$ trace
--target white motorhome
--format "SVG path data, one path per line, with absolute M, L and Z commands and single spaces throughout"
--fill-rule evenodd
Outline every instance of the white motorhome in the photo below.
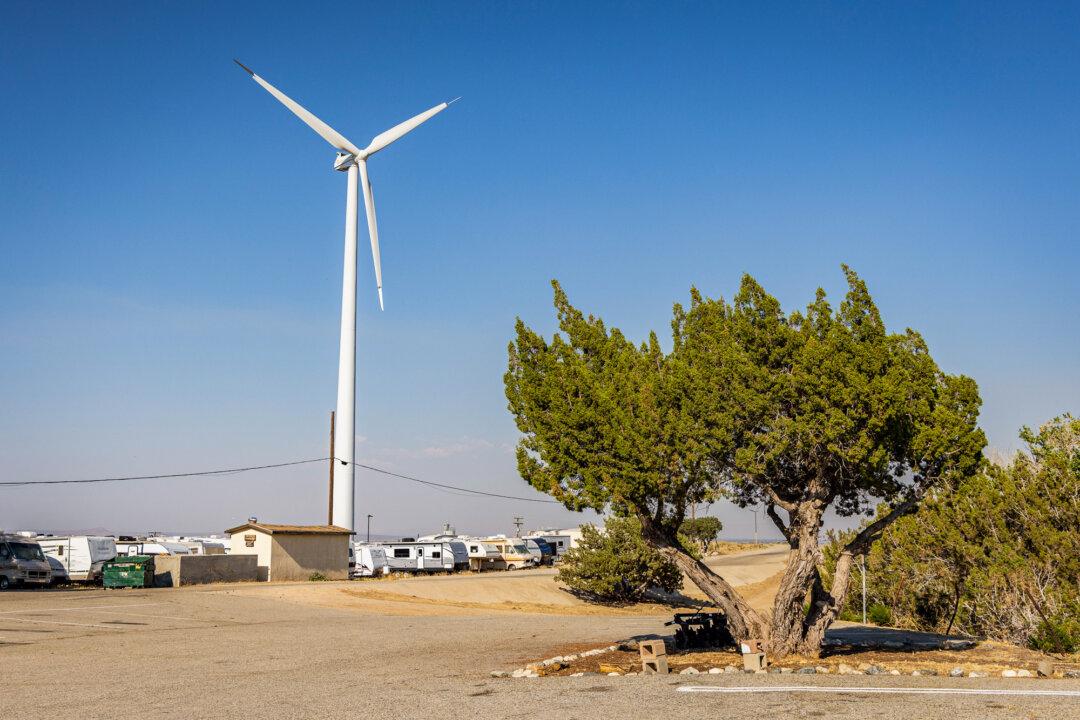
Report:
M 390 568 L 387 558 L 387 550 L 382 546 L 359 543 L 354 543 L 353 548 L 354 566 L 351 573 L 352 577 L 369 577 L 389 574 Z
M 464 543 L 457 541 L 421 541 L 406 539 L 399 542 L 388 542 L 380 544 L 386 553 L 386 560 L 391 571 L 406 572 L 452 572 L 469 568 L 469 557 Z
M 117 557 L 117 550 L 114 538 L 102 536 L 43 536 L 36 539 L 52 567 L 54 580 L 66 581 L 93 582 L 101 578 L 102 564 Z
M 52 576 L 50 565 L 37 542 L 24 534 L 14 535 L 5 535 L 0 532 L 0 590 L 5 590 L 14 585 L 30 585 L 42 587 L 50 584 Z
M 503 536 L 485 538 L 484 541 L 494 547 L 500 553 L 500 558 L 495 565 L 496 569 L 515 570 L 534 565 L 533 557 L 522 538 L 507 538 Z

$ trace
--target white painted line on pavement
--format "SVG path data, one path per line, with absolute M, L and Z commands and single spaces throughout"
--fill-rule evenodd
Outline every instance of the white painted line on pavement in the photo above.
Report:
M 38 608 L 8 611 L 1 611 L 0 615 L 45 612 L 72 612 L 87 611 L 96 609 L 137 607 L 159 605 L 163 603 L 129 603 L 127 604 L 107 605 L 76 607 L 54 608 Z
M 998 696 L 1071 697 L 1080 698 L 1080 691 L 1072 690 L 1020 690 L 964 688 L 914 688 L 892 687 L 838 687 L 816 686 L 758 686 L 754 687 L 740 686 L 734 687 L 712 686 L 679 686 L 676 691 L 691 693 L 784 693 L 790 692 L 852 694 L 914 694 L 937 695 L 994 695 Z

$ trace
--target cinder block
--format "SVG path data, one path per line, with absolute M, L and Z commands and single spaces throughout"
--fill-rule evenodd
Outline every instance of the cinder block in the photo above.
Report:
M 753 671 L 764 670 L 766 667 L 766 657 L 764 653 L 744 653 L 743 658 L 744 670 L 749 671 Z
M 666 654 L 666 648 L 664 640 L 648 640 L 639 642 L 639 651 L 642 661 L 642 674 L 667 674 L 669 671 Z

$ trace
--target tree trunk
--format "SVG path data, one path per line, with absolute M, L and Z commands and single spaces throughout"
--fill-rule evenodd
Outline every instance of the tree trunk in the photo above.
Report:
M 957 616 L 961 599 L 961 585 L 959 581 L 954 584 L 954 605 L 945 635 L 947 639 L 949 638 Z
M 831 587 L 827 592 L 816 572 L 811 595 L 810 607 L 805 622 L 802 639 L 796 649 L 800 654 L 819 656 L 823 645 L 826 631 L 839 614 L 845 603 L 849 589 L 850 578 L 855 556 L 868 552 L 871 545 L 887 527 L 901 517 L 917 510 L 923 491 L 914 493 L 864 528 L 843 548 L 837 559 Z
M 775 657 L 782 657 L 802 650 L 805 639 L 806 614 L 804 604 L 812 585 L 818 582 L 818 565 L 821 559 L 818 537 L 823 511 L 817 504 L 809 504 L 798 509 L 792 516 L 792 522 L 785 532 L 792 550 L 774 601 L 768 645 L 768 652 Z
M 766 638 L 768 629 L 766 624 L 758 613 L 749 606 L 733 587 L 709 567 L 686 552 L 677 542 L 665 536 L 654 524 L 651 518 L 641 516 L 643 531 L 643 537 L 652 547 L 675 563 L 705 595 L 723 611 L 726 617 L 729 629 L 735 639 L 739 642 L 755 638 Z

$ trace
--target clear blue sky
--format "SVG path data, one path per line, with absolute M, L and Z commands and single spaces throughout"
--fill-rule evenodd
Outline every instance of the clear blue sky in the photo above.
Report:
M 458 94 L 465 99 L 371 161 L 382 239 L 387 310 L 379 313 L 365 242 L 360 255 L 358 421 L 361 460 L 432 479 L 531 496 L 508 452 L 517 439 L 500 384 L 515 315 L 550 331 L 550 278 L 559 277 L 575 302 L 635 336 L 668 328 L 671 306 L 695 284 L 707 294 L 731 296 L 743 271 L 752 273 L 791 310 L 806 303 L 820 284 L 833 294 L 843 289 L 839 263 L 849 262 L 866 278 L 891 329 L 921 329 L 942 367 L 977 378 L 985 401 L 982 422 L 995 449 L 1013 451 L 1018 428 L 1080 407 L 1080 253 L 1076 243 L 1080 214 L 1080 15 L 1075 5 L 883 3 L 681 3 L 319 4 L 6 2 L 0 8 L 0 467 L 4 479 L 59 479 L 233 466 L 324 455 L 335 387 L 345 177 L 331 170 L 334 152 L 231 63 L 237 57 L 359 144 L 398 121 Z M 324 466 L 204 480 L 0 491 L 0 527 L 219 530 L 254 513 L 267 521 L 316 522 L 326 517 Z M 507 530 L 515 513 L 532 525 L 575 521 L 558 507 L 456 497 L 359 473 L 357 515 L 375 514 L 375 530 L 416 533 L 450 521 L 466 530 Z M 721 508 L 730 536 L 750 533 L 752 516 Z

